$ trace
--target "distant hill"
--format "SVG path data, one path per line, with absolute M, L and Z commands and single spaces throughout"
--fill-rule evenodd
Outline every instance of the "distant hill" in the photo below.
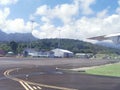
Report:
M 29 33 L 23 33 L 25 34 L 21 33 L 15 33 L 7 34 L 3 32 L 0 30 L 0 41 L 4 42 L 7 41 L 30 41 L 31 40 L 32 41 L 37 39 L 31 35 L 33 34 Z
M 99 53 L 113 53 L 120 54 L 120 50 L 118 49 L 107 47 L 99 45 L 93 44 L 87 42 L 79 41 L 81 40 L 66 39 L 61 39 L 59 42 L 59 39 L 40 39 L 42 40 L 38 40 L 34 42 L 33 41 L 33 46 L 34 48 L 38 48 L 40 50 L 44 49 L 45 50 L 50 50 L 56 48 L 60 47 L 58 48 L 60 48 L 69 50 L 75 53 L 96 53 L 94 54 Z
M 108 47 L 119 49 L 120 49 L 120 44 L 116 44 L 112 42 L 105 42 L 99 41 L 101 42 L 98 42 L 95 44 L 103 46 Z
M 94 54 L 99 53 L 113 53 L 120 54 L 120 49 L 117 49 L 103 46 L 89 43 L 88 42 L 84 42 L 79 40 L 69 39 L 60 39 L 62 40 L 56 39 L 37 39 L 34 37 L 33 37 L 31 33 L 27 33 L 21 34 L 22 33 L 7 34 L 3 32 L 0 29 L 0 42 L 9 42 L 13 41 L 18 42 L 18 44 L 21 48 L 22 51 L 28 44 L 31 44 L 28 42 L 33 41 L 31 42 L 32 48 L 34 48 L 38 50 L 51 50 L 55 48 L 60 48 L 69 50 L 75 53 L 96 53 Z M 4 47 L 5 46 L 1 44 L 0 47 L 1 48 L 8 49 Z M 7 51 L 9 50 L 4 50 Z M 24 42 L 24 46 L 23 44 Z

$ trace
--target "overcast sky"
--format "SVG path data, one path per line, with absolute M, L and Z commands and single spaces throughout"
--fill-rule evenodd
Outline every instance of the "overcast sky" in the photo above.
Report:
M 0 30 L 1 30 L 7 33 L 33 33 L 34 36 L 41 39 L 44 38 L 59 38 L 57 37 L 74 39 L 84 40 L 85 38 L 102 35 L 107 34 L 117 33 L 120 32 L 120 0 L 0 0 Z M 36 21 L 33 24 L 33 30 L 32 27 L 31 20 L 32 20 Z

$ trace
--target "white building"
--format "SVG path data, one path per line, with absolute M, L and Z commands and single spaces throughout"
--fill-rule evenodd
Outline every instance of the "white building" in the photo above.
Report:
M 67 57 L 73 57 L 74 56 L 73 52 L 67 50 L 56 48 L 58 49 L 53 49 L 52 52 L 54 53 L 54 57 L 64 57 L 62 58 Z
M 46 57 L 46 58 L 50 57 L 50 58 L 54 57 L 54 52 L 50 51 L 39 51 L 39 52 L 33 49 L 25 49 L 23 52 L 24 57 L 25 56 L 38 57 Z
M 42 57 L 53 58 L 54 57 L 54 53 L 51 51 L 42 51 L 38 52 L 38 57 Z
M 26 56 L 30 56 L 35 57 L 33 56 L 38 56 L 38 52 L 33 49 L 27 48 L 23 51 L 23 55 Z

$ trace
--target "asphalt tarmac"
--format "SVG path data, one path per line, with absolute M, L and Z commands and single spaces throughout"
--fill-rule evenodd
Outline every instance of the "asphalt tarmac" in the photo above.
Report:
M 118 77 L 111 77 L 103 76 L 89 75 L 82 72 L 73 72 L 64 70 L 64 69 L 68 69 L 81 67 L 101 65 L 105 64 L 118 62 L 120 60 L 94 60 L 84 59 L 86 60 L 80 59 L 50 59 L 42 58 L 44 59 L 36 58 L 0 58 L 0 90 L 120 90 L 120 78 Z

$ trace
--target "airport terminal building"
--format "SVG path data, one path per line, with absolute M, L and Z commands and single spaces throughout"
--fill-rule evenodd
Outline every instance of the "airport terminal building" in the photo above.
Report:
M 48 51 L 42 51 L 36 52 L 38 51 L 26 49 L 24 52 L 26 52 L 28 56 L 35 57 L 45 57 L 50 58 L 48 57 L 52 58 L 56 57 L 54 58 L 69 58 L 74 56 L 74 53 L 70 51 L 63 49 L 55 48 L 57 49 L 55 49 Z
M 54 53 L 54 57 L 58 57 L 65 58 L 73 57 L 74 55 L 74 53 L 70 51 L 62 49 L 57 48 L 57 49 L 50 50 Z

